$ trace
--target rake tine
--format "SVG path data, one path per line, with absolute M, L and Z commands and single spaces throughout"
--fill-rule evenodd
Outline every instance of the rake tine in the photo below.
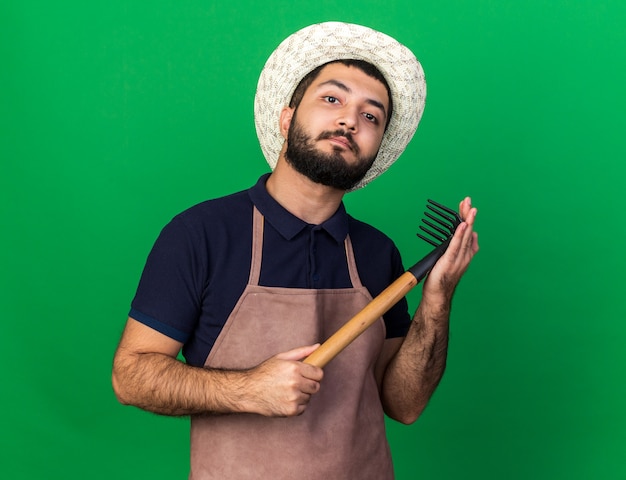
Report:
M 446 212 L 454 217 L 458 217 L 458 213 L 455 211 L 431 199 L 428 199 L 427 201 L 438 208 Z
M 434 247 L 438 247 L 439 245 L 439 244 L 429 238 L 428 238 L 424 236 L 419 233 L 417 233 L 417 236 L 428 243 L 434 246 Z
M 420 229 L 428 234 L 436 240 L 438 240 L 439 242 L 443 242 L 449 237 L 447 236 L 441 237 L 434 232 L 422 226 L 420 226 Z
M 424 219 L 422 221 L 427 224 L 438 230 L 441 233 L 447 236 L 448 235 L 453 231 L 451 228 L 450 224 L 446 223 L 444 223 L 441 219 L 436 217 L 432 215 L 427 212 L 424 212 L 425 216 L 436 222 L 442 227 L 446 228 L 448 230 L 442 230 L 433 224 Z
M 449 223 L 454 224 L 455 220 L 455 218 L 445 214 L 439 211 L 430 205 L 428 205 L 425 207 L 435 213 L 449 222 Z M 427 211 L 424 213 L 428 215 Z
M 462 222 L 462 220 L 457 212 L 431 199 L 426 200 L 431 204 L 447 213 L 451 215 L 452 217 L 450 220 L 452 224 L 456 226 Z
M 422 222 L 432 228 L 446 237 L 449 235 L 449 230 L 447 231 L 430 222 L 427 220 L 423 219 Z M 422 229 L 424 230 L 423 226 Z

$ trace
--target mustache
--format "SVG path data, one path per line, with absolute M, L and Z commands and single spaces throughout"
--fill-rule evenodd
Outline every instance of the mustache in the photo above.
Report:
M 333 131 L 325 131 L 320 134 L 317 138 L 317 140 L 323 140 L 338 137 L 342 137 L 347 140 L 349 144 L 351 149 L 357 154 L 359 153 L 359 147 L 354 141 L 351 133 L 340 129 Z

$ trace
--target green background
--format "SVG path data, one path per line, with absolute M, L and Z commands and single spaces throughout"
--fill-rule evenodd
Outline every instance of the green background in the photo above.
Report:
M 626 79 L 626 3 L 622 1 L 419 0 L 290 2 L 277 0 L 232 2 L 107 0 L 90 2 L 10 0 L 0 3 L 0 318 L 2 350 L 0 477 L 13 479 L 186 478 L 188 461 L 188 420 L 160 417 L 117 404 L 110 386 L 111 359 L 148 251 L 163 225 L 176 213 L 200 201 L 249 187 L 267 169 L 254 132 L 252 107 L 257 77 L 269 53 L 290 33 L 316 21 L 341 20 L 368 25 L 393 36 L 413 49 L 425 68 L 428 84 L 427 108 L 417 134 L 401 159 L 380 179 L 345 199 L 352 214 L 382 229 L 396 241 L 409 265 L 429 250 L 415 235 L 426 197 L 454 205 L 467 194 L 479 209 L 480 252 L 460 285 L 454 304 L 448 370 L 426 411 L 414 426 L 388 425 L 398 479 L 626 479 L 625 293 L 624 210 Z M 418 288 L 409 295 L 412 309 L 420 299 Z

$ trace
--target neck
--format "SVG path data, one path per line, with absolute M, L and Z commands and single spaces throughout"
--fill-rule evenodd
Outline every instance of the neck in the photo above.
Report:
M 281 155 L 275 169 L 268 179 L 266 185 L 269 194 L 288 211 L 302 220 L 310 224 L 321 224 L 332 216 L 337 211 L 345 192 L 340 190 L 313 182 L 309 179 L 292 168 Z

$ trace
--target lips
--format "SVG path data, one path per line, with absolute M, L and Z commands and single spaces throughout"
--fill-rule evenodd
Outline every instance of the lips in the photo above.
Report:
M 332 142 L 342 146 L 346 148 L 346 149 L 353 150 L 352 143 L 346 137 L 342 136 L 334 136 L 336 137 L 331 137 L 328 139 Z
M 326 131 L 321 134 L 318 138 L 318 140 L 328 140 L 332 143 L 357 154 L 359 153 L 359 148 L 351 137 L 351 133 L 340 130 L 335 131 Z

